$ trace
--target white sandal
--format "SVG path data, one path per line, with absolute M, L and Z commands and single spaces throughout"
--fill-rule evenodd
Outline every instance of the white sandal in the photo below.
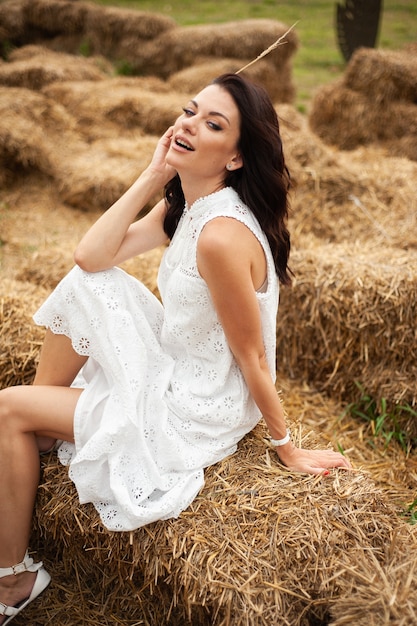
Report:
M 51 578 L 50 576 L 44 568 L 42 562 L 34 563 L 33 559 L 26 553 L 24 559 L 21 563 L 7 568 L 0 568 L 0 578 L 10 575 L 17 575 L 26 571 L 37 572 L 37 576 L 33 587 L 30 596 L 21 602 L 16 606 L 10 607 L 0 602 L 0 616 L 7 616 L 7 619 L 3 622 L 1 626 L 5 626 L 11 622 L 22 610 L 26 608 L 31 601 L 32 601 L 44 591 L 50 582 Z

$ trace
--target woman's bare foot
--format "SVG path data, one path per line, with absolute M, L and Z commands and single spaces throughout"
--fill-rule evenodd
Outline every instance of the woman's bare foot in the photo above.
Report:
M 3 577 L 0 581 L 0 602 L 7 606 L 12 607 L 27 599 L 31 594 L 37 574 L 36 572 L 24 572 L 17 575 L 11 575 Z M 0 615 L 0 626 L 7 618 L 8 616 Z

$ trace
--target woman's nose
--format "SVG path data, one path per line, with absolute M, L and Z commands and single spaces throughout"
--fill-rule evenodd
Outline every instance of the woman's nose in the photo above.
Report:
M 184 117 L 182 121 L 182 128 L 187 131 L 193 134 L 195 133 L 196 127 L 196 123 L 195 116 L 191 116 L 187 117 Z

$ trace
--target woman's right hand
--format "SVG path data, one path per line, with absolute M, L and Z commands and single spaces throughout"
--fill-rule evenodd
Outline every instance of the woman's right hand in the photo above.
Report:
M 305 473 L 316 475 L 320 474 L 327 475 L 330 469 L 341 468 L 347 470 L 352 468 L 351 464 L 345 456 L 338 452 L 328 449 L 304 449 L 296 447 L 292 442 L 290 442 L 280 447 L 276 447 L 276 451 L 280 460 L 290 471 Z
M 163 180 L 161 186 L 165 186 L 177 173 L 175 169 L 166 162 L 166 157 L 171 144 L 173 133 L 173 127 L 171 125 L 159 140 L 148 168 L 152 172 L 161 176 Z
M 171 144 L 174 127 L 170 127 L 159 140 L 153 156 L 149 165 L 139 176 L 125 193 L 91 226 L 78 245 L 74 254 L 74 261 L 84 270 L 90 272 L 100 271 L 119 264 L 132 257 L 165 243 L 167 239 L 163 226 L 165 207 L 163 201 L 158 202 L 156 206 L 144 217 L 140 220 L 136 219 L 138 214 L 163 188 L 176 174 L 176 169 L 166 163 L 166 157 Z

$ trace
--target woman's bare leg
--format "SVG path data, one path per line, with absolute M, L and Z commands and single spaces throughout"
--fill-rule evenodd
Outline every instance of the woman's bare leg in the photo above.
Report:
M 85 363 L 87 358 L 76 353 L 72 346 L 71 341 L 67 336 L 54 334 L 49 328 L 46 332 L 33 385 L 48 385 L 69 387 L 80 370 Z M 50 437 L 37 437 L 39 451 L 44 451 L 49 450 L 54 444 L 54 439 Z
M 34 503 L 39 479 L 39 458 L 36 435 L 73 441 L 73 420 L 76 405 L 82 390 L 65 387 L 39 386 L 24 386 L 5 389 L 0 392 L 0 567 L 9 567 L 22 561 L 29 542 Z M 0 579 L 0 601 L 12 607 L 29 596 L 37 573 L 26 572 L 16 576 L 12 575 Z M 0 624 L 4 621 L 5 617 L 0 617 Z
M 72 346 L 71 341 L 67 336 L 55 334 L 49 328 L 46 332 L 34 381 L 35 385 L 70 386 L 83 365 L 84 365 L 88 357 L 77 354 Z

